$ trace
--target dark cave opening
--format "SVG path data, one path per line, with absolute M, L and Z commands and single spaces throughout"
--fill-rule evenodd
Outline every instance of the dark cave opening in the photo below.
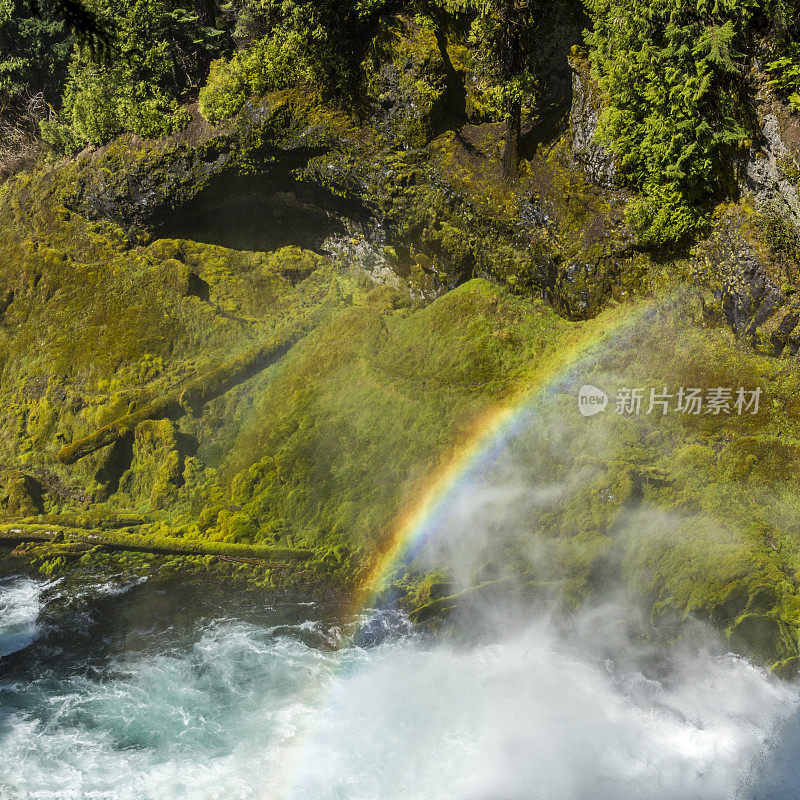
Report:
M 196 274 L 193 272 L 189 274 L 187 295 L 197 297 L 202 300 L 207 302 L 210 301 L 210 285 Z
M 333 235 L 341 235 L 353 230 L 363 230 L 369 224 L 370 214 L 362 204 L 341 198 L 314 185 L 297 181 L 285 175 L 244 174 L 230 171 L 214 179 L 194 197 L 168 214 L 163 214 L 163 220 L 153 220 L 149 227 L 154 236 L 161 238 L 186 239 L 238 250 L 271 251 L 287 245 L 295 245 L 320 253 L 326 239 Z

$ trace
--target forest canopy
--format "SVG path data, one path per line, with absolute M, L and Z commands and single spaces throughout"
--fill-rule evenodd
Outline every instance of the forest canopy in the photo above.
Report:
M 549 75 L 542 56 L 564 32 L 558 21 L 567 15 L 580 20 L 572 51 L 587 58 L 604 102 L 597 137 L 618 159 L 618 181 L 635 192 L 626 214 L 643 244 L 655 246 L 694 238 L 703 227 L 714 204 L 732 192 L 737 154 L 749 148 L 755 135 L 751 103 L 754 69 L 764 75 L 780 100 L 800 111 L 800 4 L 795 0 L 590 0 L 583 6 L 571 0 L 393 0 L 139 0 L 0 0 L 0 156 L 7 162 L 25 152 L 73 154 L 86 147 L 103 145 L 125 131 L 143 137 L 159 137 L 179 131 L 191 121 L 193 107 L 211 124 L 220 124 L 265 91 L 301 86 L 362 116 L 375 104 L 369 65 L 391 31 L 391 22 L 403 14 L 434 38 L 447 70 L 446 86 L 417 86 L 434 103 L 444 91 L 452 100 L 469 84 L 470 102 L 455 110 L 454 119 L 505 123 L 504 175 L 513 181 L 516 174 L 522 125 L 546 112 Z

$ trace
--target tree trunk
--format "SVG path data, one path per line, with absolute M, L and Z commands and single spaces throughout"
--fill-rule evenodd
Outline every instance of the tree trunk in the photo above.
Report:
M 446 15 L 437 3 L 423 2 L 422 7 L 425 14 L 433 21 L 433 31 L 437 44 L 438 50 L 444 64 L 446 75 L 446 90 L 445 94 L 447 111 L 455 118 L 454 122 L 460 123 L 467 120 L 466 99 L 467 97 L 463 79 L 454 67 L 448 51 L 448 41 L 446 33 Z
M 519 25 L 519 16 L 514 0 L 502 0 L 499 15 L 501 27 L 503 82 L 509 84 L 520 71 L 522 64 Z M 502 161 L 503 177 L 509 181 L 515 181 L 518 175 L 519 147 L 521 131 L 521 99 L 517 97 L 507 97 L 505 105 L 506 141 Z
M 184 538 L 173 536 L 143 535 L 129 532 L 79 529 L 43 524 L 27 523 L 12 523 L 0 526 L 0 541 L 12 544 L 32 542 L 46 542 L 61 543 L 65 540 L 108 549 L 174 555 L 218 556 L 232 558 L 260 559 L 277 559 L 293 562 L 310 560 L 314 552 L 307 549 L 257 544 L 243 544 Z
M 516 181 L 518 175 L 519 153 L 519 145 L 521 133 L 521 100 L 510 100 L 507 105 L 506 122 L 506 138 L 502 162 L 503 178 L 509 181 Z

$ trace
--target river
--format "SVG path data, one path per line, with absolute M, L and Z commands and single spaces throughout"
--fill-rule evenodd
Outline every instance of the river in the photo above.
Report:
M 596 609 L 563 628 L 544 611 L 472 632 L 435 637 L 416 629 L 397 611 L 364 612 L 357 646 L 343 632 L 348 622 L 307 604 L 271 605 L 260 596 L 224 593 L 186 582 L 105 582 L 67 591 L 61 583 L 7 573 L 0 581 L 0 792 L 2 800 L 130 800 L 284 798 L 297 800 L 564 800 L 583 798 L 797 798 L 800 794 L 796 753 L 800 747 L 797 690 L 697 634 L 653 662 L 652 651 L 616 641 L 613 660 L 606 656 L 609 637 L 619 636 L 618 610 Z

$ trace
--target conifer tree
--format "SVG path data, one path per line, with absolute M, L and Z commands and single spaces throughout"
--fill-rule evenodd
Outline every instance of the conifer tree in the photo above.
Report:
M 654 245 L 678 241 L 693 234 L 702 226 L 710 201 L 726 193 L 733 153 L 747 142 L 747 95 L 743 80 L 745 61 L 739 52 L 754 4 L 747 0 L 590 0 L 594 28 L 586 35 L 595 76 L 608 101 L 600 120 L 599 134 L 618 156 L 620 179 L 642 192 L 628 207 L 628 218 L 640 232 L 641 240 Z

